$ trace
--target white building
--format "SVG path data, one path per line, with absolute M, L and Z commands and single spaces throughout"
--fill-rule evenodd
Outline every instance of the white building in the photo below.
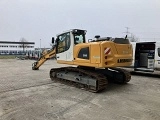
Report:
M 20 55 L 24 54 L 28 51 L 33 51 L 34 49 L 34 47 L 35 43 L 33 42 L 19 42 L 5 41 L 0 41 L 0 55 Z

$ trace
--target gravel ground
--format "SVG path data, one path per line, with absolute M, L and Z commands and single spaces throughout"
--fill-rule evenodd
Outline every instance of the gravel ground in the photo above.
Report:
M 107 88 L 103 91 L 99 93 L 93 93 L 70 86 L 55 82 L 50 80 L 49 76 L 49 72 L 51 68 L 65 66 L 63 65 L 59 65 L 53 60 L 49 60 L 40 67 L 40 70 L 34 72 L 31 68 L 31 64 L 35 61 L 31 60 L 22 60 L 10 59 L 4 60 L 0 60 L 0 120 L 160 120 L 160 80 L 158 77 L 140 76 L 134 75 L 129 83 L 125 85 L 109 84 Z

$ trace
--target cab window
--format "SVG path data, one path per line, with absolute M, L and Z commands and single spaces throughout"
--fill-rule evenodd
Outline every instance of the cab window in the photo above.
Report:
M 83 31 L 79 31 L 81 30 L 77 31 L 78 32 L 74 33 L 74 43 L 75 45 L 81 43 L 85 43 L 85 32 Z
M 67 33 L 62 34 L 57 37 L 57 53 L 60 53 L 65 51 L 69 49 L 71 41 L 70 43 L 70 33 L 69 32 Z
M 75 38 L 75 44 L 84 43 L 84 40 L 83 35 L 76 35 Z

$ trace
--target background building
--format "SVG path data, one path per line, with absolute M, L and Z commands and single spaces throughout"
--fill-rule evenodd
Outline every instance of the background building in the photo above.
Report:
M 20 55 L 24 54 L 28 51 L 33 51 L 34 49 L 34 47 L 35 43 L 33 42 L 18 42 L 4 41 L 0 41 L 0 55 Z
M 22 57 L 26 59 L 39 59 L 41 56 L 41 52 L 43 51 L 39 50 L 35 50 L 35 43 L 33 42 L 20 42 L 4 41 L 0 41 L 0 58 L 13 58 L 17 57 L 18 58 L 22 58 Z

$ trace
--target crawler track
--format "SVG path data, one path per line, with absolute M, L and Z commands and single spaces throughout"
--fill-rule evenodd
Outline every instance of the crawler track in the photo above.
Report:
M 94 71 L 81 69 L 80 68 L 72 67 L 64 67 L 60 68 L 54 68 L 50 70 L 50 78 L 55 81 L 59 81 L 65 84 L 70 84 L 80 88 L 83 88 L 91 92 L 98 92 L 102 90 L 106 89 L 106 87 L 108 83 L 106 76 L 105 76 L 102 74 L 98 73 Z
M 130 72 L 124 69 L 120 68 L 110 68 L 113 70 L 117 71 L 121 74 L 123 74 L 123 79 L 121 80 L 117 80 L 118 83 L 122 83 L 123 84 L 129 82 L 131 80 L 131 76 Z

